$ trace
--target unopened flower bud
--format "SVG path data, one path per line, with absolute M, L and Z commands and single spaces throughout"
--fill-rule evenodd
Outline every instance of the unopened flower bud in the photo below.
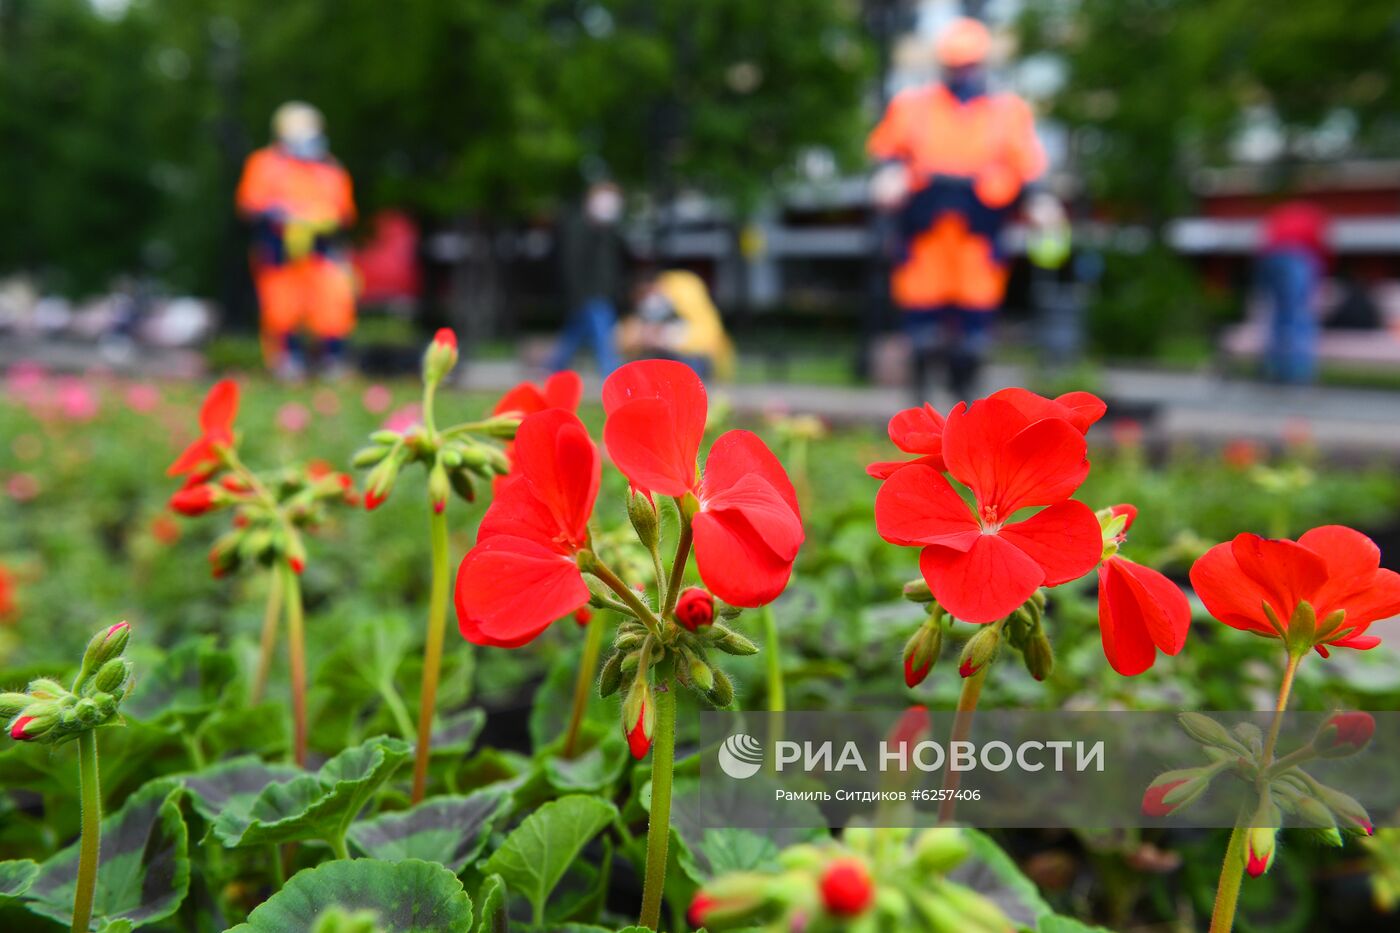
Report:
M 932 602 L 934 598 L 927 582 L 922 577 L 905 583 L 903 587 L 903 598 L 916 603 L 927 603 Z
M 451 484 L 446 469 L 439 458 L 434 463 L 429 472 L 428 483 L 428 493 L 431 507 L 434 513 L 440 514 L 445 510 L 447 501 L 451 492 Z
M 1318 730 L 1312 741 L 1313 750 L 1321 757 L 1332 758 L 1345 757 L 1359 752 L 1370 742 L 1375 730 L 1375 722 L 1371 714 L 1362 711 L 1336 713 L 1328 718 Z
M 1325 785 L 1318 784 L 1312 788 L 1318 799 L 1337 816 L 1338 820 L 1346 827 L 1359 830 L 1371 836 L 1374 832 L 1373 824 L 1365 808 L 1351 796 Z
M 951 924 L 935 928 L 956 930 L 960 933 L 998 933 L 1015 927 L 997 904 L 984 895 L 964 885 L 955 883 L 940 884 L 936 895 L 950 910 L 955 918 Z
M 227 502 L 226 494 L 221 490 L 207 483 L 203 483 L 180 489 L 171 496 L 169 504 L 174 511 L 189 517 L 200 516 Z
M 904 679 L 907 687 L 912 688 L 921 683 L 928 675 L 941 652 L 943 629 L 941 624 L 930 621 L 924 623 L 907 642 L 903 654 Z
M 688 664 L 688 673 L 691 683 L 700 691 L 708 693 L 713 689 L 715 682 L 713 670 L 703 658 L 690 656 Z
M 121 658 L 114 658 L 102 666 L 92 680 L 92 684 L 95 689 L 107 693 L 118 693 L 126 681 L 130 671 L 129 662 Z
M 455 367 L 459 355 L 456 334 L 449 328 L 439 328 L 425 353 L 423 360 L 423 377 L 426 384 L 437 385 Z
M 299 534 L 293 533 L 286 540 L 285 554 L 288 564 L 295 574 L 301 575 L 305 569 L 307 557 L 304 545 Z
M 654 728 L 654 704 L 650 702 L 650 688 L 643 682 L 635 683 L 623 705 L 623 726 L 632 756 L 639 760 L 645 757 L 650 750 Z
M 659 521 L 656 505 L 648 492 L 631 489 L 628 496 L 627 510 L 630 521 L 641 543 L 649 550 L 653 550 L 657 547 Z
M 970 638 L 964 647 L 960 658 L 959 673 L 963 678 L 971 677 L 983 670 L 995 657 L 1000 641 L 999 627 L 992 625 L 984 625 Z
M 829 914 L 839 917 L 854 917 L 863 913 L 873 901 L 875 886 L 864 863 L 857 858 L 847 857 L 834 860 L 824 870 L 819 883 L 823 904 Z
M 46 678 L 37 678 L 28 683 L 27 692 L 32 699 L 39 700 L 58 700 L 68 695 L 68 690 L 56 681 Z
M 79 674 L 75 682 L 74 690 L 80 689 L 92 674 L 111 659 L 119 657 L 128 643 L 131 628 L 127 622 L 122 621 L 98 632 L 90 641 L 85 651 Z
M 694 928 L 723 929 L 746 925 L 767 903 L 770 878 L 755 872 L 733 872 L 718 877 L 695 894 L 687 913 L 687 921 Z
M 623 651 L 615 651 L 605 662 L 601 670 L 599 680 L 599 691 L 600 697 L 605 698 L 615 693 L 621 684 L 622 674 L 622 660 L 624 655 Z
M 1252 877 L 1260 877 L 1272 866 L 1275 854 L 1277 830 L 1273 827 L 1255 827 L 1248 830 L 1245 854 L 1245 870 Z
M 711 628 L 712 643 L 720 650 L 732 655 L 745 656 L 756 654 L 759 650 L 757 645 L 750 640 L 736 632 L 721 626 L 716 625 Z
M 403 455 L 397 454 L 382 460 L 370 473 L 366 478 L 364 499 L 367 510 L 374 510 L 386 499 L 394 487 Z
M 732 681 L 725 672 L 717 668 L 711 668 L 714 679 L 714 687 L 706 694 L 710 702 L 717 708 L 728 708 L 734 701 L 734 689 Z
M 915 839 L 913 849 L 915 858 L 920 868 L 929 873 L 941 875 L 951 871 L 968 857 L 971 851 L 969 844 L 961 829 L 943 827 L 926 829 Z
M 1212 746 L 1243 755 L 1249 754 L 1248 749 L 1222 725 L 1211 717 L 1198 713 L 1189 712 L 1179 714 L 1178 721 L 1184 730 L 1199 743 Z
M 469 503 L 476 501 L 476 490 L 470 471 L 464 468 L 450 471 L 448 475 L 452 489 L 460 498 Z
M 1053 672 L 1055 661 L 1053 648 L 1043 628 L 1037 627 L 1028 637 L 1023 652 L 1023 660 L 1028 671 L 1035 680 L 1043 681 Z
M 354 454 L 351 461 L 352 465 L 357 468 L 367 468 L 375 465 L 384 459 L 392 449 L 390 445 L 376 444 L 361 449 Z
M 33 698 L 27 694 L 16 692 L 2 692 L 0 696 L 0 720 L 8 721 L 19 715 L 33 702 Z
M 714 598 L 708 591 L 699 587 L 690 587 L 681 592 L 675 607 L 675 620 L 686 629 L 693 632 L 712 624 L 714 620 Z
M 1179 769 L 1165 772 L 1154 779 L 1144 794 L 1141 806 L 1142 814 L 1151 817 L 1164 817 L 1178 809 L 1187 806 L 1201 796 L 1209 786 L 1213 772 L 1207 769 Z
M 33 703 L 11 723 L 9 731 L 11 738 L 18 741 L 33 741 L 43 738 L 59 723 L 61 712 L 57 705 L 47 702 Z

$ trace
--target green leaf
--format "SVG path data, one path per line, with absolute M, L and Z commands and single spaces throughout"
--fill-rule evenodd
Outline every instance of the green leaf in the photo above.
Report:
M 184 716 L 199 716 L 214 710 L 223 703 L 237 678 L 238 666 L 232 653 L 218 648 L 213 635 L 182 642 L 157 663 L 146 663 L 141 666 L 142 676 L 122 707 L 123 713 L 136 719 L 154 722 L 166 722 Z
M 332 841 L 340 839 L 351 822 L 399 766 L 410 756 L 410 745 L 398 739 L 380 736 L 342 752 L 323 766 L 317 774 L 304 776 L 266 787 L 245 809 L 235 798 L 214 820 L 211 831 L 229 848 L 317 839 Z
M 467 753 L 474 746 L 486 720 L 485 711 L 479 708 L 470 708 L 452 714 L 442 719 L 433 730 L 430 752 L 432 756 L 451 756 L 459 758 Z
M 478 891 L 478 917 L 473 933 L 505 933 L 508 929 L 508 918 L 506 912 L 508 890 L 505 881 L 499 875 L 491 874 L 484 879 Z
M 177 910 L 188 892 L 190 872 L 187 829 L 178 804 L 184 789 L 174 780 L 160 779 L 148 783 L 130 797 L 122 808 L 102 821 L 101 847 L 92 914 L 100 929 L 104 923 L 117 930 L 117 921 L 129 921 L 132 929 L 168 918 Z M 24 897 L 30 910 L 64 924 L 71 924 L 73 895 L 76 883 L 79 843 L 74 843 L 44 862 Z
M 958 882 L 990 899 L 1010 918 L 1018 923 L 1035 924 L 1055 912 L 1043 898 L 1034 882 L 1025 876 L 1014 862 L 991 837 L 975 829 L 964 829 L 963 833 L 971 848 L 972 856 L 948 875 L 950 879 Z
M 359 851 L 373 858 L 392 861 L 411 859 L 439 862 L 458 873 L 478 855 L 484 847 L 495 824 L 508 810 L 509 794 L 491 789 L 468 796 L 447 796 L 432 798 L 406 811 L 387 813 L 352 825 L 347 836 Z
M 1039 933 L 1113 933 L 1108 928 L 1086 924 L 1076 919 L 1061 915 L 1050 915 L 1040 918 L 1036 928 Z
M 194 809 L 207 820 L 212 822 L 225 812 L 236 813 L 246 820 L 257 797 L 272 785 L 285 784 L 305 773 L 291 765 L 266 763 L 254 756 L 245 756 L 178 777 L 189 792 Z
M 26 892 L 39 873 L 39 865 L 32 860 L 24 859 L 22 860 L 0 861 L 0 902 L 10 898 L 18 898 Z
M 339 907 L 349 912 L 374 911 L 383 933 L 455 933 L 471 929 L 473 905 L 457 876 L 442 866 L 415 859 L 393 862 L 369 859 L 335 860 L 298 873 L 278 892 L 254 910 L 245 923 L 234 928 L 228 933 L 287 933 L 314 929 L 316 919 L 329 908 Z
M 573 759 L 564 759 L 555 754 L 544 760 L 544 774 L 550 785 L 561 793 L 582 792 L 588 793 L 601 791 L 616 783 L 631 757 L 626 741 L 613 723 L 603 731 L 591 723 L 584 734 L 590 742 Z
M 499 873 L 514 892 L 519 892 L 530 901 L 536 919 L 542 919 L 545 902 L 573 861 L 588 842 L 617 816 L 616 807 L 595 797 L 572 795 L 547 803 L 529 816 L 510 834 L 502 845 L 483 866 L 483 873 Z

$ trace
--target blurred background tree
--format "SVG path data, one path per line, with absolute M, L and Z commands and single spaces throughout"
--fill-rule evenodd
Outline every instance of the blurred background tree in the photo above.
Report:
M 45 286 L 76 295 L 103 287 L 120 272 L 152 272 L 177 289 L 217 295 L 243 260 L 230 200 L 242 157 L 268 139 L 268 118 L 278 102 L 305 99 L 326 113 L 333 150 L 355 176 L 363 214 L 382 206 L 405 207 L 426 223 L 493 225 L 535 216 L 580 190 L 586 170 L 606 171 L 631 188 L 661 194 L 690 186 L 744 205 L 775 183 L 813 146 L 850 160 L 858 157 L 869 59 L 854 0 L 709 0 L 598 0 L 594 2 L 451 0 L 392 3 L 370 0 L 0 0 L 0 204 L 0 270 L 41 271 Z

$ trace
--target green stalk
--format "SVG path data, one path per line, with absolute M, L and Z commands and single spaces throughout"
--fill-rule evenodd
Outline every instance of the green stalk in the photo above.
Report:
M 280 564 L 288 625 L 289 657 L 292 693 L 294 736 L 294 760 L 298 767 L 305 767 L 307 755 L 306 689 L 304 638 L 304 610 L 299 578 L 288 562 L 282 560 Z
M 989 661 L 976 672 L 964 679 L 958 702 L 950 743 L 966 741 L 970 734 L 972 721 L 988 671 L 993 663 Z M 938 818 L 940 823 L 950 823 L 957 805 L 953 795 L 960 785 L 961 772 L 953 770 L 950 763 L 944 775 L 943 789 L 946 793 L 940 802 Z
M 449 547 L 447 522 L 445 512 L 432 512 L 430 520 L 432 555 L 432 573 L 428 625 L 425 648 L 412 799 L 415 804 L 424 798 L 430 754 L 431 738 L 447 617 L 447 600 L 450 575 L 448 553 Z
M 1245 866 L 1245 841 L 1250 827 L 1243 825 L 1245 817 L 1242 812 L 1231 834 L 1221 871 L 1209 929 L 1210 933 L 1229 933 L 1233 928 Z M 1272 761 L 1283 717 L 1302 655 L 1291 652 L 1283 676 L 1270 730 L 1263 748 L 1260 762 L 1261 774 L 1266 774 Z M 1260 787 L 1261 793 L 1268 791 L 1265 787 Z
M 261 636 L 259 663 L 251 689 L 250 705 L 256 705 L 262 700 L 276 646 L 280 617 L 281 602 L 282 598 L 279 573 L 270 574 L 268 596 Z
M 72 933 L 87 933 L 90 925 L 100 852 L 101 807 L 96 736 L 93 729 L 79 734 L 79 770 L 81 805 L 81 836 L 78 871 L 74 895 Z
M 784 712 L 786 708 L 784 679 L 779 648 L 779 636 L 775 618 L 770 606 L 765 606 L 760 610 L 764 628 L 767 669 L 768 706 L 770 712 Z
M 561 754 L 564 759 L 572 759 L 575 754 L 580 730 L 596 675 L 604 632 L 603 620 L 600 612 L 594 612 L 586 627 L 585 641 L 574 692 L 571 714 Z
M 681 523 L 676 552 L 665 594 L 665 601 L 661 615 L 662 619 L 671 619 L 681 591 L 685 569 L 691 547 L 693 535 L 691 523 L 681 502 L 677 500 L 677 507 Z
M 397 727 L 402 737 L 407 741 L 413 741 L 415 734 L 415 728 L 402 697 L 392 682 L 383 682 L 378 685 L 378 691 Z
M 655 739 L 653 748 L 651 804 L 647 836 L 646 864 L 640 925 L 651 930 L 658 929 L 663 899 L 668 853 L 675 743 L 676 701 L 668 673 L 663 677 L 659 677 L 654 694 L 656 706 Z

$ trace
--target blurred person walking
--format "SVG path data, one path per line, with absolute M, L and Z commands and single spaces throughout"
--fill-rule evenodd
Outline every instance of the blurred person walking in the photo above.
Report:
M 261 331 L 265 360 L 280 378 L 299 379 L 307 373 L 307 355 L 301 338 L 304 330 L 319 343 L 320 361 L 327 375 L 343 372 L 345 345 L 355 326 L 354 288 L 344 234 L 356 218 L 350 175 L 329 153 L 322 114 L 308 103 L 288 102 L 277 108 L 272 120 L 274 143 L 253 153 L 246 162 L 236 195 L 238 211 L 252 226 L 251 266 L 261 311 Z
M 882 163 L 872 177 L 872 195 L 878 208 L 898 213 L 899 245 L 889 285 L 911 344 L 914 393 L 924 400 L 932 364 L 946 353 L 949 385 L 954 395 L 965 399 L 971 392 L 989 346 L 994 315 L 1004 296 L 1009 265 L 1000 243 L 1000 233 L 1031 182 L 1043 175 L 1047 159 L 1037 138 L 1030 106 L 1016 94 L 988 92 L 985 64 L 992 40 L 987 28 L 975 19 L 961 18 L 949 25 L 937 39 L 936 56 L 943 70 L 943 80 L 896 94 L 867 143 L 868 152 Z
M 590 185 L 580 211 L 570 211 L 562 220 L 559 231 L 559 256 L 569 315 L 549 364 L 550 371 L 557 372 L 569 368 L 573 357 L 586 344 L 591 345 L 601 374 L 606 376 L 621 364 L 617 343 L 617 299 L 622 283 L 625 245 L 620 230 L 624 204 L 622 191 L 614 182 L 600 181 Z
M 1268 214 L 1263 223 L 1259 275 L 1270 309 L 1269 337 L 1265 363 L 1267 377 L 1286 384 L 1307 384 L 1315 380 L 1319 322 L 1316 298 L 1318 285 L 1328 260 L 1326 243 L 1328 218 L 1318 206 L 1302 201 L 1292 201 L 1280 205 Z

